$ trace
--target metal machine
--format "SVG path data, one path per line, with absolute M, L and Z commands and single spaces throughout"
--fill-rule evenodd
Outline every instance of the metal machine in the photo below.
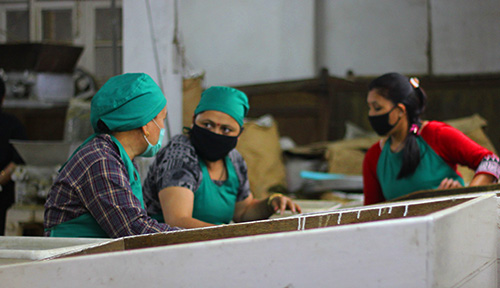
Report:
M 78 147 L 78 144 L 71 144 L 67 142 L 43 141 L 28 141 L 10 140 L 11 144 L 13 145 L 25 162 L 25 165 L 18 165 L 12 174 L 12 178 L 15 182 L 15 195 L 16 203 L 23 204 L 43 204 L 50 188 L 62 164 L 64 164 L 73 151 Z
M 19 44 L 4 44 L 0 45 L 0 67 L 3 71 L 3 77 L 6 84 L 6 100 L 20 103 L 27 100 L 35 102 L 48 103 L 68 102 L 75 94 L 75 80 L 74 78 L 75 66 L 84 48 L 75 46 L 34 43 L 21 43 Z

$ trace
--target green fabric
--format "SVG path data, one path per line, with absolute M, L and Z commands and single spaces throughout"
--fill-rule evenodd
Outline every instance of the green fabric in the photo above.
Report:
M 223 185 L 219 186 L 211 179 L 205 163 L 200 158 L 199 163 L 202 170 L 203 176 L 200 186 L 194 194 L 193 212 L 192 217 L 205 222 L 216 224 L 228 224 L 233 218 L 239 185 L 239 181 L 233 165 L 228 156 L 225 157 L 225 162 L 228 174 L 228 179 L 224 181 Z
M 118 146 L 121 158 L 123 160 L 128 172 L 129 180 L 132 191 L 134 195 L 140 202 L 143 209 L 145 209 L 145 206 L 143 198 L 142 185 L 140 181 L 140 177 L 138 172 L 136 168 L 121 144 L 114 136 L 110 135 L 114 143 Z
M 248 99 L 245 93 L 234 88 L 221 86 L 213 86 L 203 92 L 199 103 L 195 110 L 195 115 L 208 110 L 214 110 L 228 114 L 238 122 L 240 126 L 243 126 L 243 121 L 247 114 L 249 108 Z
M 390 200 L 420 190 L 434 189 L 438 188 L 441 182 L 445 178 L 451 178 L 458 181 L 465 186 L 463 179 L 420 137 L 417 137 L 417 142 L 420 149 L 420 162 L 415 172 L 411 175 L 401 179 L 397 179 L 402 163 L 402 151 L 395 153 L 390 150 L 390 137 L 383 148 L 377 164 L 377 176 L 386 200 Z
M 103 230 L 95 219 L 89 212 L 78 217 L 55 226 L 47 230 L 51 232 L 49 237 L 66 237 L 89 238 L 110 238 L 104 230 Z
M 93 129 L 96 133 L 105 132 L 100 130 L 97 124 L 99 119 L 105 123 L 111 131 L 129 131 L 141 127 L 145 125 L 158 115 L 165 106 L 167 102 L 161 90 L 151 77 L 143 73 L 127 73 L 110 78 L 93 97 L 91 104 L 91 113 L 90 118 Z
M 161 214 L 156 214 L 152 215 L 149 215 L 151 218 L 156 220 L 160 223 L 165 223 L 164 216 Z

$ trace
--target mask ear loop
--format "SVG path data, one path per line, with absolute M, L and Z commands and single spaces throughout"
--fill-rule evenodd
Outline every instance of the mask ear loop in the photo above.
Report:
M 153 118 L 152 120 L 159 129 L 161 130 L 161 128 Z
M 244 128 L 242 125 L 240 128 L 240 131 L 238 135 L 236 136 L 239 137 L 241 135 L 244 130 Z
M 147 143 L 150 144 L 149 140 L 147 139 L 150 135 L 149 131 L 146 131 L 146 134 L 145 132 L 144 137 Z M 154 119 L 152 119 L 152 120 L 159 129 L 161 130 L 161 128 L 160 127 Z

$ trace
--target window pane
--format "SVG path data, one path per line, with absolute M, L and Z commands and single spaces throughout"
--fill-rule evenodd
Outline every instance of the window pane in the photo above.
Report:
M 42 37 L 43 41 L 50 42 L 72 42 L 72 12 L 69 8 L 65 10 L 44 10 L 42 13 L 42 17 L 43 33 Z
M 113 51 L 112 47 L 96 47 L 95 54 L 95 75 L 99 86 L 105 83 L 110 77 L 115 76 L 113 70 Z M 118 56 L 118 73 L 121 73 L 122 69 L 122 47 L 119 45 L 117 50 Z
M 25 42 L 29 40 L 29 15 L 28 11 L 7 11 L 6 15 L 7 25 L 6 30 L 7 28 L 7 42 L 18 42 L 23 41 Z
M 116 22 L 117 28 L 116 26 L 117 39 L 120 40 L 122 39 L 122 9 L 120 8 L 115 9 L 109 8 L 104 8 L 102 9 L 96 9 L 96 21 L 95 25 L 96 29 L 96 40 L 106 40 L 111 41 L 113 37 L 112 36 L 114 25 Z

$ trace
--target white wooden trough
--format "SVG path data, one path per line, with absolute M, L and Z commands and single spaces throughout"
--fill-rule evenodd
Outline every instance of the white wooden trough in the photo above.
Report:
M 497 266 L 498 282 L 497 287 L 500 287 L 500 184 L 491 184 L 493 185 L 478 186 L 466 187 L 442 190 L 427 190 L 417 191 L 390 201 L 393 202 L 405 202 L 423 199 L 426 199 L 430 201 L 441 201 L 445 199 L 453 199 L 477 197 L 483 195 L 492 194 L 496 195 L 497 203 L 497 258 Z
M 51 256 L 51 260 L 0 266 L 0 282 L 3 287 L 253 287 L 495 287 L 497 282 L 496 247 L 496 200 L 494 195 L 484 195 L 479 197 L 448 200 L 419 200 L 409 203 L 395 203 L 356 209 L 345 209 L 333 212 L 297 216 L 292 218 L 277 219 L 199 229 L 122 238 L 99 244 L 93 247 Z
M 57 257 L 58 255 L 62 255 L 91 248 L 95 248 L 103 246 L 99 244 L 107 243 L 113 240 L 108 239 L 86 238 L 59 238 L 37 237 L 4 236 L 0 238 L 0 266 L 13 264 L 30 262 Z M 109 251 L 108 247 L 106 251 Z

